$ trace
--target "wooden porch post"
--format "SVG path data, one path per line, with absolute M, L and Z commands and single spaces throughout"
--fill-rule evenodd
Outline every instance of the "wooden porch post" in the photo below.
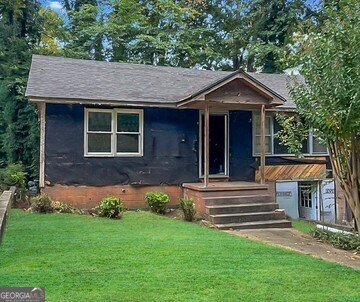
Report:
M 261 105 L 261 150 L 260 169 L 260 182 L 261 184 L 265 184 L 265 105 Z
M 205 107 L 204 118 L 205 122 L 204 129 L 204 187 L 207 187 L 209 182 L 209 105 L 206 101 Z

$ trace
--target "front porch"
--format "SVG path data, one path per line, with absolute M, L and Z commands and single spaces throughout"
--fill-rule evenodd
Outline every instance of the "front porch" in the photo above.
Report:
M 265 110 L 284 104 L 284 99 L 245 73 L 238 71 L 226 78 L 206 88 L 195 95 L 190 96 L 177 105 L 181 108 L 197 109 L 202 113 L 200 119 L 200 142 L 201 150 L 199 155 L 200 167 L 199 172 L 202 182 L 196 183 L 186 183 L 182 184 L 184 197 L 192 198 L 196 205 L 196 209 L 199 214 L 204 216 L 212 223 L 221 229 L 232 229 L 278 227 L 291 227 L 291 223 L 285 219 L 285 212 L 278 209 L 275 199 L 275 182 L 265 184 L 265 154 L 267 149 L 266 142 Z M 246 127 L 229 129 L 227 122 L 229 114 L 223 113 L 234 110 L 259 112 L 259 132 L 256 136 L 259 147 L 257 159 L 258 166 L 251 164 L 258 171 L 260 183 L 255 183 L 255 176 L 241 179 L 247 179 L 251 181 L 229 181 L 240 179 L 231 177 L 231 171 L 239 169 L 246 169 L 243 164 L 245 159 L 242 157 L 231 166 L 228 159 L 241 149 L 229 151 L 228 132 L 243 133 Z M 220 181 L 213 181 L 212 177 L 218 177 Z M 238 135 L 237 139 L 245 138 Z M 247 136 L 247 141 L 253 139 Z M 250 122 L 254 123 L 251 116 Z
M 236 229 L 259 228 L 276 228 L 291 227 L 291 222 L 286 220 L 284 211 L 278 209 L 278 205 L 275 201 L 275 183 L 271 182 L 264 184 L 253 182 L 236 181 L 232 182 L 210 182 L 205 187 L 203 183 L 186 183 L 182 184 L 184 197 L 193 199 L 196 206 L 197 213 L 203 216 L 220 229 Z

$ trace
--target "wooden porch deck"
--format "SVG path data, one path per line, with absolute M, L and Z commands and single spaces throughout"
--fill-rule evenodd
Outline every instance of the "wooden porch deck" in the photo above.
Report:
M 268 190 L 269 188 L 269 184 L 261 184 L 256 182 L 238 181 L 230 181 L 222 182 L 218 181 L 220 182 L 211 182 L 207 184 L 207 187 L 204 186 L 204 183 L 200 182 L 194 183 L 183 183 L 181 187 L 189 189 L 196 191 L 204 192 L 219 191 L 227 191 L 250 190 Z

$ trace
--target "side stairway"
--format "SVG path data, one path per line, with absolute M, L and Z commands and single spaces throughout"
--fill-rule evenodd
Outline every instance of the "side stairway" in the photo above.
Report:
M 274 190 L 267 185 L 256 185 L 249 186 L 244 185 L 224 188 L 198 190 L 194 196 L 187 196 L 193 198 L 195 202 L 203 205 L 203 214 L 208 217 L 209 221 L 218 228 L 223 230 L 230 229 L 249 229 L 272 228 L 287 228 L 291 227 L 291 222 L 285 219 L 285 214 L 283 210 L 279 209 L 278 205 L 275 201 Z
M 285 219 L 285 215 L 284 211 L 278 208 L 278 204 L 273 201 L 270 195 L 250 195 L 246 196 L 237 196 L 209 197 L 204 199 L 210 222 L 220 229 L 236 229 L 269 228 L 284 228 L 291 227 L 291 222 Z

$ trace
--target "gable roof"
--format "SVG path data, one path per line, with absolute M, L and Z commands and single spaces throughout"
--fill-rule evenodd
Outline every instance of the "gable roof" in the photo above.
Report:
M 63 100 L 67 99 L 85 101 L 138 103 L 140 104 L 147 103 L 151 104 L 176 105 L 176 103 L 200 92 L 231 76 L 234 72 L 200 70 L 194 69 L 156 66 L 140 64 L 120 63 L 74 59 L 37 55 L 33 55 L 26 92 L 26 96 L 33 100 L 40 99 L 54 99 Z M 286 101 L 286 104 L 278 107 L 291 108 L 295 107 L 290 99 L 287 83 L 289 76 L 281 74 L 245 73 Z

